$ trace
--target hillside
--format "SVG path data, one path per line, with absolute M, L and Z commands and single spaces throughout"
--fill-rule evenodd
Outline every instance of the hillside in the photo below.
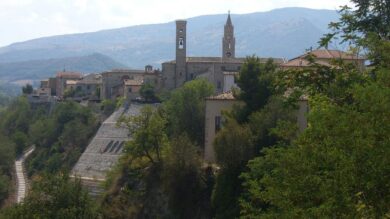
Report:
M 84 73 L 90 73 L 99 72 L 116 68 L 122 68 L 127 67 L 122 64 L 115 61 L 109 57 L 98 53 L 95 53 L 90 55 L 77 57 L 62 58 L 41 60 L 36 60 L 26 61 L 7 63 L 0 63 L 0 80 L 6 81 L 29 80 L 38 80 L 42 78 L 46 78 L 54 75 L 55 73 L 64 69 L 71 71 L 76 71 Z
M 11 72 L 17 72 L 22 78 L 24 74 L 29 77 L 43 77 L 50 71 L 62 69 L 63 65 L 60 59 L 68 57 L 85 56 L 94 53 L 100 53 L 128 66 L 135 68 L 140 68 L 147 64 L 151 64 L 157 67 L 164 61 L 173 59 L 174 55 L 175 29 L 174 21 L 169 23 L 133 26 L 117 29 L 105 30 L 97 32 L 47 37 L 14 44 L 0 49 L 0 62 L 4 65 L 0 69 L 0 79 Z M 317 10 L 301 8 L 285 8 L 266 12 L 237 15 L 232 15 L 236 36 L 236 50 L 237 56 L 244 56 L 254 54 L 264 57 L 276 57 L 291 58 L 300 54 L 310 47 L 316 47 L 319 38 L 327 31 L 327 23 L 338 19 L 337 11 L 327 10 Z M 226 20 L 226 14 L 221 15 L 210 15 L 188 18 L 188 56 L 220 56 L 221 50 L 221 41 L 223 33 L 223 26 Z M 46 69 L 44 59 L 57 59 L 60 65 L 44 71 L 33 70 L 34 68 Z M 4 64 L 33 60 L 41 60 L 32 66 L 23 64 L 21 68 L 19 64 Z M 69 65 L 69 69 L 82 71 L 88 66 L 77 66 Z M 93 70 L 102 70 L 96 66 Z

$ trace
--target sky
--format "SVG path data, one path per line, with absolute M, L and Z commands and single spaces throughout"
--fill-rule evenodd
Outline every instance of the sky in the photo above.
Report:
M 340 5 L 348 4 L 349 0 L 0 0 L 0 47 L 13 43 L 46 36 L 88 32 L 143 24 L 162 23 L 172 21 L 178 19 L 183 19 L 202 15 L 227 13 L 230 9 L 232 14 L 243 14 L 247 13 L 267 11 L 278 8 L 289 7 L 304 7 L 318 9 L 329 9 L 338 10 Z

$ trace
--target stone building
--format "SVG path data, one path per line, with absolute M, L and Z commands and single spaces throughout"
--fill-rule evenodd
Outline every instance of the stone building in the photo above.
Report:
M 56 96 L 62 98 L 66 89 L 66 82 L 69 80 L 79 80 L 82 78 L 82 74 L 81 73 L 73 72 L 68 72 L 64 71 L 62 72 L 58 72 L 56 76 Z
M 144 82 L 143 81 L 127 79 L 125 80 L 124 81 L 124 98 L 127 100 L 133 100 L 139 97 L 140 95 L 140 91 L 142 86 Z
M 221 57 L 187 57 L 187 38 L 186 34 L 187 30 L 187 22 L 184 20 L 180 20 L 176 21 L 176 59 L 174 60 L 162 63 L 163 85 L 165 89 L 171 90 L 181 86 L 187 81 L 200 77 L 207 78 L 212 83 L 213 83 L 216 89 L 216 93 L 222 93 L 224 90 L 224 82 L 225 84 L 224 74 L 230 72 L 234 73 L 240 71 L 241 67 L 245 61 L 245 58 L 237 58 L 235 55 L 235 44 L 234 27 L 229 13 L 224 29 L 224 35 L 222 41 L 222 53 Z M 278 64 L 283 63 L 283 59 L 273 59 Z M 264 63 L 269 59 L 263 58 L 259 60 Z
M 231 91 L 206 98 L 205 121 L 205 141 L 204 158 L 206 162 L 213 163 L 215 162 L 215 155 L 213 143 L 217 132 L 222 128 L 222 112 L 225 110 L 231 110 L 233 106 L 239 104 L 243 104 L 243 103 L 235 99 L 232 92 Z
M 110 71 L 104 72 L 102 74 L 102 82 L 101 99 L 113 99 L 124 95 L 124 90 L 125 80 L 130 80 L 141 81 L 144 83 L 149 83 L 153 85 L 157 90 L 161 88 L 161 74 L 159 70 L 153 70 L 152 66 L 147 65 L 144 70 L 130 70 L 118 69 Z

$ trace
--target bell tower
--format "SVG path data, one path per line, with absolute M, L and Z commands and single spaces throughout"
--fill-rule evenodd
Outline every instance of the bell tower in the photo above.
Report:
M 179 87 L 180 86 L 185 82 L 187 77 L 186 72 L 186 27 L 187 21 L 185 20 L 177 20 L 176 23 L 176 57 L 175 78 L 175 87 Z
M 222 40 L 223 46 L 223 51 L 222 57 L 225 58 L 235 58 L 235 42 L 234 31 L 234 27 L 231 20 L 230 12 L 229 10 L 228 17 L 226 23 L 224 27 L 224 36 Z

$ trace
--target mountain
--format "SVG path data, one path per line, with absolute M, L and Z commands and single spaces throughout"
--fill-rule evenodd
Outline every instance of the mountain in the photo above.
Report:
M 27 63 L 44 67 L 46 63 L 45 59 L 55 59 L 59 66 L 52 67 L 49 71 L 57 71 L 64 68 L 60 61 L 70 57 L 84 57 L 94 53 L 99 53 L 109 57 L 118 62 L 134 68 L 143 68 L 147 63 L 159 68 L 162 61 L 172 60 L 175 56 L 175 25 L 173 21 L 168 23 L 134 26 L 88 33 L 65 35 L 41 38 L 14 44 L 0 48 L 0 63 L 9 68 L 7 72 L 0 67 L 0 80 L 7 73 L 15 71 L 29 76 L 40 77 L 47 74 L 49 69 L 42 72 L 36 71 L 30 71 L 30 67 L 38 70 L 39 66 L 28 67 Z M 310 47 L 316 47 L 319 39 L 324 33 L 328 32 L 327 27 L 328 23 L 338 20 L 339 16 L 335 10 L 318 10 L 302 8 L 284 8 L 265 12 L 236 15 L 232 14 L 232 20 L 235 27 L 236 43 L 236 56 L 245 56 L 255 54 L 262 57 L 272 57 L 291 58 L 301 54 Z M 227 15 L 207 15 L 187 19 L 187 41 L 188 45 L 187 54 L 191 56 L 220 56 L 222 52 L 222 43 L 223 27 L 226 21 Z M 69 66 L 71 69 L 81 71 L 89 66 Z M 15 62 L 23 62 L 22 68 Z M 30 60 L 37 60 L 36 64 Z
M 47 78 L 55 75 L 55 73 L 64 69 L 71 71 L 76 71 L 84 73 L 92 73 L 99 72 L 116 68 L 126 68 L 126 66 L 122 64 L 115 61 L 109 57 L 98 53 L 95 53 L 90 55 L 77 57 L 64 58 L 26 61 L 6 63 L 0 63 L 0 79 L 3 81 L 33 80 L 38 80 L 43 78 Z

